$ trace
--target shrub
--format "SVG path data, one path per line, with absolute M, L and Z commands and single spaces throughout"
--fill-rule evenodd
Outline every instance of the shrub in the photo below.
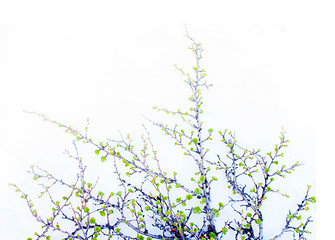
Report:
M 31 166 L 30 172 L 34 181 L 40 183 L 42 190 L 39 196 L 47 199 L 51 205 L 50 214 L 44 209 L 37 209 L 27 194 L 14 184 L 11 184 L 26 202 L 33 217 L 41 224 L 42 230 L 35 233 L 37 239 L 51 239 L 52 232 L 58 232 L 62 239 L 108 239 L 116 237 L 122 239 L 251 239 L 264 239 L 264 225 L 263 204 L 272 193 L 285 198 L 289 196 L 274 188 L 276 183 L 300 166 L 299 162 L 289 166 L 283 165 L 283 153 L 289 142 L 282 130 L 279 141 L 271 152 L 263 154 L 260 149 L 246 149 L 239 144 L 232 131 L 227 130 L 215 131 L 211 128 L 205 128 L 202 121 L 203 111 L 203 91 L 213 86 L 205 80 L 207 75 L 201 64 L 203 48 L 186 31 L 186 36 L 191 42 L 190 50 L 194 55 L 196 63 L 190 74 L 175 66 L 185 79 L 185 83 L 191 89 L 190 106 L 183 110 L 170 111 L 165 108 L 154 107 L 155 110 L 169 114 L 178 119 L 178 123 L 172 126 L 151 120 L 147 120 L 153 125 L 161 129 L 163 133 L 171 139 L 176 147 L 182 150 L 182 157 L 191 164 L 190 168 L 195 170 L 188 182 L 177 171 L 169 172 L 162 168 L 147 127 L 143 125 L 142 145 L 135 147 L 129 134 L 116 140 L 109 140 L 98 142 L 88 136 L 86 127 L 83 133 L 67 125 L 51 119 L 42 114 L 32 113 L 58 126 L 74 136 L 74 154 L 69 151 L 65 153 L 79 164 L 75 181 L 68 182 L 37 166 Z M 115 178 L 119 185 L 117 189 L 113 188 L 110 192 L 104 192 L 98 189 L 98 181 L 92 182 L 88 181 L 85 174 L 86 168 L 77 148 L 78 143 L 93 146 L 95 155 L 99 156 L 102 165 L 107 161 L 113 162 Z M 293 239 L 305 239 L 312 218 L 305 213 L 316 198 L 309 196 L 310 186 L 308 186 L 305 195 L 293 210 L 288 210 L 282 226 L 278 226 L 278 232 L 271 234 L 273 240 L 283 237 Z M 216 149 L 212 149 L 214 137 L 218 138 L 221 145 L 227 149 L 227 154 L 215 153 Z M 57 186 L 65 193 L 61 198 L 51 190 Z M 215 190 L 227 195 L 225 199 L 217 199 Z

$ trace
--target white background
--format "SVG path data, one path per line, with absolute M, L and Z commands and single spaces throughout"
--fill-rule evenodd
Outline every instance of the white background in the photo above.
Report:
M 283 126 L 291 143 L 286 154 L 288 163 L 299 161 L 305 163 L 292 177 L 286 178 L 289 184 L 284 186 L 285 192 L 298 194 L 297 198 L 292 196 L 286 206 L 294 207 L 294 201 L 300 199 L 307 184 L 313 185 L 313 192 L 318 198 L 318 237 L 327 232 L 327 222 L 322 212 L 331 208 L 327 192 L 327 183 L 332 181 L 332 141 L 327 133 L 333 130 L 332 86 L 333 74 L 330 70 L 334 63 L 334 27 L 331 23 L 327 4 L 315 6 L 309 3 L 281 4 L 258 3 L 254 5 L 216 5 L 196 6 L 195 2 L 182 5 L 133 4 L 125 5 L 75 3 L 54 5 L 35 1 L 37 5 L 22 3 L 16 6 L 2 3 L 0 34 L 0 136 L 1 161 L 0 176 L 0 239 L 24 239 L 36 230 L 22 199 L 7 186 L 7 182 L 15 182 L 29 192 L 32 182 L 26 171 L 32 163 L 62 174 L 70 174 L 71 170 L 64 167 L 70 161 L 64 157 L 63 150 L 71 148 L 71 138 L 59 128 L 36 117 L 23 113 L 22 110 L 39 112 L 79 129 L 84 129 L 86 118 L 90 118 L 90 135 L 99 140 L 118 137 L 118 130 L 138 136 L 142 133 L 141 123 L 146 121 L 141 114 L 163 121 L 166 116 L 154 114 L 151 108 L 155 105 L 175 109 L 185 103 L 189 94 L 181 76 L 171 65 L 176 64 L 186 70 L 193 66 L 191 53 L 187 49 L 189 42 L 185 37 L 183 23 L 187 25 L 190 34 L 203 44 L 205 48 L 203 66 L 208 73 L 208 81 L 215 85 L 205 95 L 205 114 L 208 126 L 218 130 L 227 128 L 234 130 L 241 145 L 269 150 L 276 142 Z M 177 165 L 182 163 L 167 162 Z M 157 138 L 157 146 L 161 140 Z M 316 239 L 314 233 L 311 239 Z

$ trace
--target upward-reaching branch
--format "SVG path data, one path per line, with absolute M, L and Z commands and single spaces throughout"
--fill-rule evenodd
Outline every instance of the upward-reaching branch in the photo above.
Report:
M 201 62 L 203 49 L 201 43 L 197 43 L 188 33 L 186 28 L 186 36 L 191 42 L 191 46 L 188 48 L 195 54 L 195 65 L 192 69 L 194 74 L 187 73 L 181 68 L 175 66 L 186 79 L 185 81 L 188 85 L 192 93 L 189 99 L 192 103 L 190 109 L 190 113 L 186 112 L 176 111 L 176 112 L 167 110 L 166 108 L 162 109 L 155 108 L 155 109 L 169 113 L 176 113 L 194 129 L 189 135 L 183 130 L 177 130 L 176 126 L 172 129 L 165 125 L 154 122 L 154 124 L 160 127 L 170 136 L 176 141 L 176 145 L 181 146 L 185 151 L 185 155 L 191 156 L 197 165 L 200 182 L 199 186 L 202 192 L 203 200 L 205 204 L 203 208 L 206 218 L 206 225 L 210 232 L 216 232 L 214 221 L 213 208 L 211 205 L 211 188 L 210 186 L 211 182 L 208 178 L 208 173 L 206 165 L 205 156 L 208 151 L 205 149 L 204 144 L 208 137 L 204 139 L 203 136 L 203 123 L 201 119 L 201 114 L 203 113 L 202 104 L 203 106 L 202 89 L 204 88 L 208 89 L 212 85 L 207 83 L 205 79 L 207 75 L 205 70 L 201 66 Z M 187 145 L 182 141 L 183 137 L 188 140 Z M 211 135 L 212 130 L 210 132 Z

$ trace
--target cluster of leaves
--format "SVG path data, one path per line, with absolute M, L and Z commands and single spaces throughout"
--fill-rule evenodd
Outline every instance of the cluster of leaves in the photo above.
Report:
M 37 239 L 51 239 L 51 232 L 59 232 L 64 240 L 79 239 L 91 240 L 116 238 L 125 239 L 224 239 L 230 234 L 236 239 L 247 239 L 260 240 L 264 238 L 262 205 L 270 194 L 278 194 L 285 197 L 289 196 L 273 188 L 274 182 L 290 173 L 300 166 L 299 162 L 289 166 L 282 165 L 283 151 L 289 142 L 285 137 L 285 131 L 281 133 L 280 140 L 272 152 L 262 155 L 260 150 L 249 150 L 240 146 L 232 133 L 227 130 L 215 132 L 212 128 L 205 129 L 201 120 L 203 100 L 202 90 L 212 86 L 205 81 L 206 72 L 200 65 L 203 49 L 201 44 L 196 42 L 187 32 L 186 36 L 192 43 L 190 49 L 195 56 L 196 63 L 191 74 L 176 66 L 177 70 L 185 77 L 185 81 L 191 90 L 189 111 L 172 111 L 155 107 L 159 111 L 178 116 L 185 128 L 177 124 L 172 127 L 162 123 L 149 120 L 154 126 L 158 126 L 183 152 L 185 160 L 193 163 L 196 170 L 193 177 L 187 182 L 178 176 L 177 172 L 167 173 L 162 168 L 147 128 L 143 125 L 145 132 L 142 136 L 142 147 L 137 151 L 129 134 L 125 139 L 121 136 L 119 140 L 108 140 L 104 142 L 97 142 L 87 136 L 87 126 L 84 133 L 39 114 L 43 119 L 56 124 L 75 137 L 74 146 L 75 154 L 65 153 L 78 162 L 78 170 L 75 182 L 69 183 L 38 167 L 31 166 L 30 172 L 43 189 L 39 197 L 46 196 L 51 203 L 51 213 L 45 217 L 46 212 L 40 213 L 26 193 L 14 184 L 11 184 L 26 202 L 33 216 L 41 225 L 43 231 L 35 233 Z M 107 193 L 98 190 L 98 180 L 94 183 L 87 181 L 85 174 L 86 169 L 76 147 L 78 142 L 89 144 L 94 147 L 94 153 L 99 156 L 102 162 L 112 161 L 116 178 L 120 188 Z M 309 197 L 309 185 L 306 194 L 295 210 L 288 212 L 285 225 L 271 238 L 275 240 L 290 232 L 292 239 L 306 239 L 305 235 L 309 233 L 307 226 L 312 221 L 310 217 L 304 219 L 302 212 L 309 210 L 309 204 L 315 202 L 315 197 Z M 208 156 L 209 149 L 214 133 L 220 138 L 222 144 L 229 150 L 225 156 L 218 154 L 213 158 Z M 230 196 L 228 201 L 213 203 L 213 184 L 217 185 L 228 186 Z M 66 194 L 59 198 L 50 190 L 56 187 L 62 188 L 61 192 Z M 238 215 L 233 217 L 225 213 L 225 209 L 231 209 Z M 225 178 L 221 184 L 218 176 Z M 217 221 L 221 216 L 225 221 Z

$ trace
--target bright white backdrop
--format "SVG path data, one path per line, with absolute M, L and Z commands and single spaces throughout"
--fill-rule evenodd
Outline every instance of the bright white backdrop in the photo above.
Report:
M 189 43 L 184 36 L 183 21 L 173 24 L 49 24 L 31 24 L 42 21 L 33 20 L 30 24 L 7 24 L 1 26 L 0 45 L 0 101 L 1 113 L 0 138 L 1 154 L 0 195 L 5 197 L 0 198 L 0 239 L 23 239 L 33 232 L 33 223 L 22 200 L 6 186 L 8 182 L 16 182 L 28 192 L 32 182 L 25 172 L 32 163 L 65 174 L 70 173 L 70 169 L 64 169 L 65 158 L 62 153 L 65 148 L 71 148 L 71 138 L 58 128 L 22 112 L 22 110 L 36 111 L 80 129 L 84 129 L 86 117 L 90 118 L 90 133 L 97 139 L 117 137 L 117 129 L 124 133 L 129 132 L 139 136 L 142 132 L 141 123 L 146 121 L 140 114 L 164 120 L 164 114 L 160 118 L 151 109 L 154 105 L 176 109 L 189 95 L 181 77 L 173 68 L 173 63 L 186 68 L 193 65 L 191 54 L 187 49 Z M 190 34 L 203 44 L 205 49 L 203 65 L 208 73 L 208 80 L 215 85 L 206 96 L 205 114 L 210 126 L 217 130 L 227 128 L 234 130 L 242 145 L 268 150 L 277 140 L 283 125 L 291 142 L 286 154 L 288 161 L 298 161 L 306 163 L 293 176 L 287 179 L 291 184 L 285 188 L 286 192 L 302 195 L 307 184 L 315 185 L 315 163 L 322 151 L 317 152 L 315 131 L 319 128 L 315 124 L 319 117 L 318 109 L 324 96 L 317 94 L 320 73 L 313 69 L 318 66 L 319 47 L 325 50 L 316 35 L 316 29 L 328 29 L 322 25 L 316 27 L 306 24 L 292 24 L 286 21 L 259 21 L 255 24 L 243 19 L 236 24 L 187 24 Z M 296 198 L 290 198 L 292 204 Z

